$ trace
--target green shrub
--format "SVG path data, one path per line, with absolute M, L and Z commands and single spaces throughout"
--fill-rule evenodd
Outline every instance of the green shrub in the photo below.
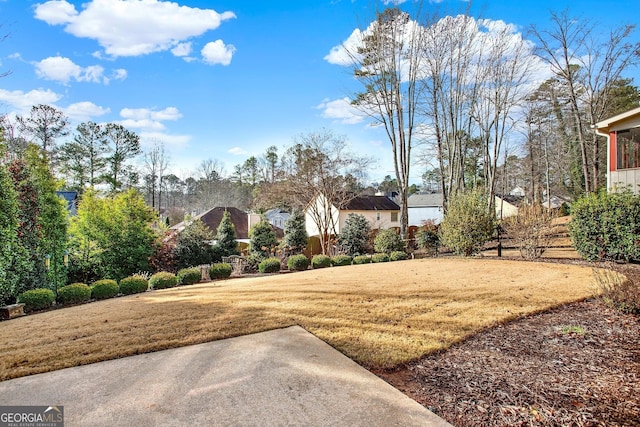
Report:
M 200 269 L 196 267 L 191 267 L 193 268 L 188 268 L 179 270 L 177 274 L 177 278 L 178 284 L 183 285 L 191 285 L 200 282 L 202 275 Z
M 39 310 L 49 308 L 53 304 L 55 297 L 54 292 L 49 289 L 38 288 L 36 289 L 29 290 L 19 295 L 17 299 L 18 303 L 24 303 L 27 311 Z
M 571 208 L 572 218 L 569 224 L 569 233 L 575 248 L 582 257 L 589 261 L 606 260 L 640 260 L 640 206 L 640 196 L 634 195 L 629 191 L 618 193 L 608 193 L 604 191 L 596 194 L 591 194 L 574 202 Z
M 391 229 L 386 229 L 380 231 L 376 236 L 374 240 L 374 248 L 376 252 L 380 253 L 384 253 L 388 254 L 394 251 L 404 251 L 405 247 L 404 243 L 401 237 L 395 230 Z
M 279 258 L 272 257 L 263 260 L 259 263 L 258 268 L 259 272 L 264 273 L 270 273 L 279 272 L 281 267 Z
M 353 263 L 354 265 L 363 264 L 367 264 L 372 262 L 371 257 L 368 255 L 358 255 L 353 258 Z
M 485 243 L 492 237 L 495 231 L 494 213 L 490 213 L 488 207 L 488 200 L 485 194 L 478 188 L 466 193 L 454 195 L 450 198 L 447 208 L 447 212 L 439 226 L 440 242 L 458 255 L 470 256 L 480 251 Z
M 124 295 L 128 295 L 145 292 L 147 291 L 149 286 L 148 279 L 141 275 L 133 275 L 128 277 L 124 278 L 119 282 L 120 292 Z
M 416 243 L 419 248 L 424 250 L 431 254 L 437 254 L 440 244 L 440 238 L 439 238 L 437 225 L 430 221 L 417 231 L 416 236 Z
M 221 279 L 230 277 L 232 270 L 232 266 L 227 263 L 218 263 L 214 264 L 210 267 L 209 274 L 211 279 Z
M 308 258 L 302 254 L 294 255 L 289 257 L 287 261 L 287 266 L 290 271 L 303 271 L 308 269 L 310 262 Z
M 342 251 L 349 255 L 353 255 L 366 252 L 369 246 L 369 236 L 371 232 L 369 221 L 363 215 L 350 213 L 347 218 L 338 238 L 338 243 Z
M 331 265 L 334 266 L 344 266 L 351 265 L 352 262 L 352 258 L 348 255 L 344 255 L 340 254 L 342 255 L 337 255 L 332 258 L 331 261 Z
M 389 260 L 392 261 L 406 260 L 408 257 L 407 253 L 403 251 L 393 251 L 389 256 Z
M 371 261 L 374 263 L 388 262 L 389 260 L 389 256 L 385 253 L 376 253 L 371 257 Z
M 119 292 L 119 288 L 118 284 L 115 280 L 109 279 L 103 279 L 95 282 L 91 285 L 91 297 L 95 299 L 100 300 L 115 297 Z
M 74 283 L 58 289 L 57 302 L 61 304 L 71 304 L 83 302 L 87 301 L 91 299 L 91 288 L 87 285 L 83 283 Z
M 151 276 L 149 280 L 149 286 L 153 289 L 163 289 L 175 287 L 177 284 L 177 279 L 175 274 L 168 272 L 158 272 Z
M 328 255 L 316 254 L 318 255 L 314 255 L 311 261 L 312 268 L 314 269 L 330 267 L 331 265 L 331 259 Z

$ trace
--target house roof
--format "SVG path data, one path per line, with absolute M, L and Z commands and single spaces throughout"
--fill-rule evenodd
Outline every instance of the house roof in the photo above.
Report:
M 209 228 L 215 233 L 222 219 L 224 212 L 228 211 L 231 217 L 231 220 L 234 225 L 237 239 L 248 239 L 248 227 L 249 227 L 248 214 L 235 207 L 215 207 L 195 217 L 195 219 L 199 219 Z M 183 230 L 187 224 L 183 221 L 170 228 L 179 232 Z
M 443 197 L 442 193 L 434 193 L 424 194 L 414 193 L 407 198 L 407 204 L 409 208 L 414 207 L 443 207 Z
M 505 195 L 501 194 L 496 194 L 496 197 L 512 205 L 517 206 L 521 205 L 525 200 L 525 196 L 516 196 L 508 194 Z
M 362 196 L 357 196 L 345 204 L 340 208 L 343 210 L 362 211 L 373 210 L 379 210 L 396 211 L 400 210 L 400 206 L 385 196 L 376 196 L 364 195 Z
M 67 209 L 71 215 L 75 215 L 77 212 L 77 207 L 78 191 L 56 191 L 56 194 L 60 197 L 64 198 L 67 203 Z
M 600 133 L 601 132 L 605 134 L 609 133 L 612 127 L 619 123 L 625 122 L 625 121 L 640 117 L 640 107 L 636 108 L 628 111 L 617 115 L 599 122 L 592 126 Z

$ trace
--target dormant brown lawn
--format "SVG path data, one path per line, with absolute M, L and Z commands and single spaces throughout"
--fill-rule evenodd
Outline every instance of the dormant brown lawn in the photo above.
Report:
M 299 325 L 361 364 L 373 368 L 387 368 L 448 347 L 452 344 L 491 325 L 564 303 L 583 299 L 595 293 L 591 268 L 570 265 L 491 260 L 449 258 L 339 267 L 296 273 L 219 281 L 123 297 L 36 314 L 0 323 L 0 380 L 164 349 L 199 343 L 293 325 Z

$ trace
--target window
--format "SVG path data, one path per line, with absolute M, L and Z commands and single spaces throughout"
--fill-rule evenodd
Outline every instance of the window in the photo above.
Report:
M 397 222 L 398 220 L 398 212 L 391 212 L 391 222 Z
M 616 132 L 617 150 L 617 169 L 621 169 L 640 168 L 640 128 L 635 128 Z
M 376 214 L 376 220 L 379 221 L 380 219 L 380 214 L 378 211 Z

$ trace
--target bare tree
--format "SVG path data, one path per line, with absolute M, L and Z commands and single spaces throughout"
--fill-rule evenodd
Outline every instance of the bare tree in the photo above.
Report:
M 165 172 L 169 166 L 170 160 L 168 153 L 165 152 L 164 144 L 160 141 L 154 141 L 152 146 L 143 156 L 144 169 L 146 173 L 147 180 L 150 186 L 151 206 L 155 208 L 156 206 L 156 188 L 158 196 L 157 205 L 158 212 L 160 212 L 162 199 L 162 180 Z
M 544 31 L 532 26 L 530 31 L 539 43 L 538 55 L 549 64 L 554 75 L 567 85 L 573 122 L 573 132 L 578 142 L 584 183 L 584 191 L 589 192 L 596 191 L 600 184 L 600 153 L 595 133 L 589 136 L 589 126 L 602 119 L 611 97 L 608 89 L 628 67 L 637 64 L 640 57 L 640 43 L 631 43 L 629 38 L 635 27 L 631 25 L 622 26 L 610 32 L 606 40 L 602 41 L 595 32 L 596 26 L 592 22 L 573 18 L 567 10 L 560 13 L 551 12 L 552 29 Z
M 412 150 L 417 142 L 417 132 L 419 124 L 417 115 L 420 98 L 420 87 L 419 82 L 422 63 L 420 53 L 422 46 L 423 28 L 410 18 L 409 14 L 395 7 L 377 13 L 377 18 L 362 34 L 356 49 L 344 46 L 345 51 L 351 60 L 354 76 L 362 84 L 364 91 L 354 96 L 352 103 L 377 124 L 383 127 L 390 142 L 401 207 L 400 226 L 402 237 L 406 236 L 408 221 L 408 208 L 407 204 Z
M 318 229 L 323 253 L 329 253 L 332 240 L 337 236 L 337 225 L 328 205 L 343 206 L 358 195 L 357 186 L 364 180 L 366 168 L 373 162 L 370 158 L 358 156 L 349 151 L 344 137 L 335 136 L 331 130 L 323 130 L 298 136 L 294 141 L 294 145 L 286 150 L 282 157 L 283 179 L 270 185 L 264 184 L 265 194 L 271 194 L 270 202 L 272 206 L 285 205 L 295 209 L 305 210 Z M 309 203 L 321 199 L 327 203 Z

